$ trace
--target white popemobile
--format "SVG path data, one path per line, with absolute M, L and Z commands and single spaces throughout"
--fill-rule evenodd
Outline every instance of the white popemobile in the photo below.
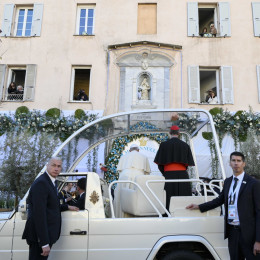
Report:
M 87 176 L 85 209 L 78 212 L 68 211 L 62 213 L 62 224 L 60 240 L 54 245 L 48 259 L 53 260 L 87 260 L 102 260 L 106 259 L 121 260 L 145 260 L 164 260 L 171 259 L 182 260 L 229 259 L 227 243 L 224 239 L 224 219 L 220 208 L 204 213 L 184 209 L 188 204 L 193 203 L 198 204 L 210 200 L 217 196 L 216 189 L 222 190 L 223 180 L 226 178 L 217 136 L 211 115 L 206 110 L 184 109 L 169 109 L 165 110 L 154 110 L 134 111 L 117 114 L 101 118 L 81 128 L 66 140 L 53 155 L 62 157 L 65 170 L 59 177 L 59 190 L 68 182 L 76 182 L 78 177 Z M 148 137 L 165 136 L 172 123 L 180 125 L 182 139 L 189 143 L 192 151 L 196 166 L 190 169 L 190 182 L 193 189 L 193 196 L 179 197 L 171 197 L 169 213 L 165 207 L 164 177 L 157 174 L 137 176 L 135 182 L 131 182 L 134 188 L 121 188 L 121 203 L 123 211 L 130 215 L 126 218 L 116 218 L 114 214 L 113 201 L 111 190 L 117 181 L 111 182 L 109 188 L 101 178 L 95 172 L 74 172 L 78 165 L 97 147 L 107 156 L 114 141 L 127 136 L 143 136 Z M 0 219 L 0 260 L 28 260 L 28 246 L 25 240 L 21 239 L 27 217 L 26 204 L 27 193 L 19 204 L 18 210 L 13 212 L 5 219 Z M 205 145 L 208 141 L 202 138 L 202 132 L 206 132 L 211 139 L 211 146 L 214 145 L 215 156 L 218 160 L 218 174 L 219 178 L 207 184 L 203 183 L 199 177 L 204 176 L 197 164 L 198 158 L 196 145 Z M 44 172 L 44 167 L 38 176 Z M 169 216 L 163 218 L 163 214 Z

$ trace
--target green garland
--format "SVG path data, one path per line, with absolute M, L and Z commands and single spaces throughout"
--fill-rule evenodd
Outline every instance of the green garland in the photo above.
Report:
M 34 134 L 41 132 L 52 133 L 58 136 L 62 142 L 65 140 L 76 131 L 85 125 L 98 118 L 96 114 L 87 114 L 83 115 L 79 118 L 72 116 L 68 116 L 66 117 L 61 115 L 57 116 L 59 113 L 55 110 L 54 116 L 50 116 L 50 113 L 43 113 L 37 110 L 29 111 L 22 113 L 17 113 L 13 115 L 9 115 L 5 114 L 0 115 L 0 136 L 8 132 L 13 131 L 28 131 Z M 19 107 L 17 110 L 20 111 Z

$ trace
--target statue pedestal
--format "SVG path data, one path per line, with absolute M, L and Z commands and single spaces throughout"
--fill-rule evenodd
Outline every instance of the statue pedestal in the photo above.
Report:
M 134 110 L 145 109 L 156 109 L 157 107 L 155 104 L 154 106 L 150 100 L 138 100 L 135 105 L 133 105 L 130 107 Z

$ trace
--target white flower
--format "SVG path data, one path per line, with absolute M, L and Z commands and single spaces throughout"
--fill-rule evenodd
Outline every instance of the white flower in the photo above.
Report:
M 236 116 L 236 119 L 239 120 L 239 116 Z

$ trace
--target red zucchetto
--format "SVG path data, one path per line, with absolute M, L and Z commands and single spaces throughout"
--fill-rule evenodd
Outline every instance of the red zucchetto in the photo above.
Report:
M 173 125 L 170 129 L 171 130 L 179 130 L 179 127 L 177 125 Z

